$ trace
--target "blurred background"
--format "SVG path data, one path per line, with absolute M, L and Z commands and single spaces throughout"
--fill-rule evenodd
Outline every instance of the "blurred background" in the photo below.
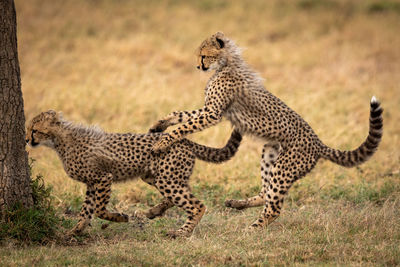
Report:
M 354 149 L 363 142 L 368 132 L 369 103 L 373 94 L 381 101 L 384 111 L 384 137 L 378 151 L 371 160 L 357 168 L 347 169 L 322 160 L 311 173 L 292 188 L 286 201 L 282 220 L 306 205 L 332 205 L 332 210 L 338 210 L 338 203 L 360 203 L 373 206 L 400 199 L 400 126 L 400 1 L 316 0 L 188 1 L 68 0 L 15 0 L 18 20 L 18 45 L 26 119 L 30 119 L 40 112 L 50 109 L 62 111 L 66 119 L 87 124 L 95 124 L 110 132 L 146 132 L 153 123 L 170 112 L 177 110 L 192 110 L 201 107 L 204 101 L 204 88 L 211 74 L 196 70 L 195 50 L 204 39 L 217 31 L 222 31 L 243 49 L 243 57 L 264 79 L 265 87 L 294 109 L 311 125 L 322 141 L 333 148 Z M 198 162 L 191 180 L 195 194 L 207 204 L 209 212 L 222 211 L 225 197 L 245 197 L 257 193 L 260 187 L 259 162 L 262 142 L 246 136 L 236 157 L 229 162 L 218 166 Z M 83 185 L 67 177 L 56 154 L 48 148 L 43 147 L 33 150 L 27 147 L 30 157 L 35 159 L 34 174 L 42 174 L 46 182 L 54 187 L 55 204 L 63 209 L 78 210 L 85 190 Z M 113 199 L 111 205 L 120 210 L 129 211 L 137 205 L 144 207 L 155 204 L 159 199 L 158 192 L 141 182 L 129 182 L 113 186 Z M 225 121 L 219 125 L 188 137 L 197 142 L 211 146 L 223 146 L 231 133 L 231 125 Z M 394 226 L 387 228 L 399 230 L 398 219 L 392 218 Z M 248 225 L 257 212 L 243 220 Z M 383 244 L 382 251 L 389 251 Z M 339 218 L 333 212 L 331 218 Z M 339 257 L 339 251 L 332 259 Z M 381 254 L 383 259 L 391 258 Z

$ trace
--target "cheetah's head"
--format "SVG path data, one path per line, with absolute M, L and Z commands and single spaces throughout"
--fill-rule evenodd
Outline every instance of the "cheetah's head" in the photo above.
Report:
M 233 56 L 240 54 L 238 49 L 231 40 L 230 40 L 221 32 L 217 32 L 210 37 L 203 41 L 197 51 L 197 59 L 198 63 L 197 68 L 204 71 L 213 70 L 217 70 L 225 66 Z
M 61 121 L 61 114 L 56 112 L 52 110 L 48 110 L 50 111 L 43 112 L 33 118 L 27 127 L 26 134 L 26 141 L 30 146 L 35 147 L 39 145 L 43 145 L 51 147 L 54 147 L 54 131 L 56 127 L 60 125 Z

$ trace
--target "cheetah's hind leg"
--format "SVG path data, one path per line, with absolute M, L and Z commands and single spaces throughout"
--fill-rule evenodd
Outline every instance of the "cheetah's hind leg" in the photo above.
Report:
M 295 181 L 305 176 L 309 172 L 310 172 L 315 165 L 318 159 L 313 151 L 314 147 L 310 147 L 310 153 L 308 154 L 302 153 L 307 147 L 302 148 L 297 148 L 286 151 L 280 154 L 270 172 L 270 182 L 266 192 L 266 199 L 264 208 L 259 218 L 251 224 L 250 229 L 261 229 L 266 227 L 279 217 L 283 204 L 285 196 Z M 299 162 L 300 164 L 291 165 L 291 168 L 286 168 L 288 162 Z
M 266 201 L 265 195 L 268 189 L 270 183 L 269 178 L 270 180 L 270 171 L 276 160 L 279 154 L 280 145 L 276 143 L 271 144 L 265 144 L 262 151 L 261 166 L 262 189 L 258 195 L 245 199 L 236 200 L 234 199 L 230 199 L 225 201 L 225 206 L 227 207 L 234 208 L 240 210 L 245 209 L 251 207 L 255 207 L 265 205 L 265 199 Z

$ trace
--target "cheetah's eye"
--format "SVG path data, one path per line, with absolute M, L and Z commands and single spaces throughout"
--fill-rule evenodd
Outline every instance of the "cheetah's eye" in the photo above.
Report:
M 204 60 L 205 58 L 204 54 L 203 56 L 202 54 L 201 59 Z
M 31 135 L 32 133 L 32 135 L 35 134 L 44 134 L 42 132 L 35 129 L 32 129 Z

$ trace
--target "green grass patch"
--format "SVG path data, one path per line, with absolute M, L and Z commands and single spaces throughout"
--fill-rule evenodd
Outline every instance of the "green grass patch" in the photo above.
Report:
M 32 208 L 25 208 L 22 204 L 18 203 L 13 207 L 6 211 L 4 222 L 0 224 L 0 240 L 4 240 L 11 239 L 20 244 L 44 244 L 57 238 L 60 227 L 62 228 L 71 226 L 70 222 L 58 216 L 55 208 L 53 207 L 51 194 L 52 188 L 51 186 L 45 186 L 42 175 L 38 175 L 31 180 L 32 195 L 34 204 Z M 33 160 L 30 163 L 30 169 L 32 168 Z
M 374 2 L 369 4 L 367 8 L 368 12 L 371 13 L 379 13 L 394 12 L 400 14 L 400 3 L 396 1 L 377 1 L 379 2 Z
M 9 238 L 14 239 L 22 243 L 37 243 L 41 244 L 46 243 L 54 237 L 57 230 L 57 226 L 60 222 L 60 220 L 53 209 L 30 208 L 30 209 L 25 208 L 19 204 L 7 211 L 5 223 L 2 223 L 0 229 L 0 239 L 4 239 Z
M 375 183 L 362 182 L 355 184 L 343 186 L 344 185 L 333 185 L 328 188 L 321 191 L 321 199 L 345 200 L 352 203 L 357 204 L 369 202 L 378 205 L 382 205 L 386 201 L 399 192 L 400 192 L 400 185 L 396 180 L 390 179 L 392 180 L 385 181 L 382 186 Z
M 26 208 L 22 205 L 18 203 L 13 207 L 6 211 L 5 220 L 0 227 L 0 240 L 4 240 L 9 238 L 15 240 L 20 243 L 36 243 L 41 244 L 46 243 L 56 237 L 58 227 L 64 222 L 56 213 L 56 211 L 51 204 L 51 187 L 45 187 L 42 176 L 38 176 L 31 182 L 34 204 L 32 208 Z

